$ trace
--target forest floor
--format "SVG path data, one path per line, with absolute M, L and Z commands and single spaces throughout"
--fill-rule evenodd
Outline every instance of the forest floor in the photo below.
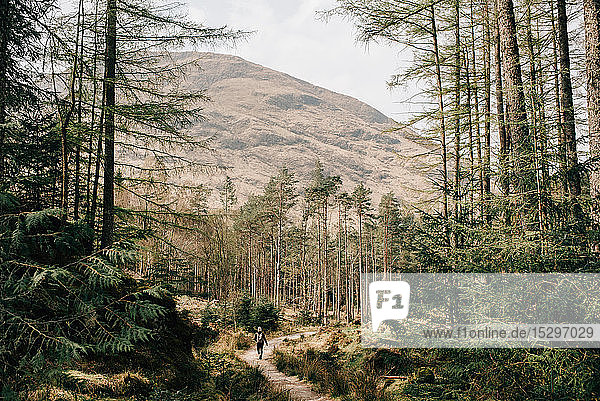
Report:
M 13 393 L 0 387 L 0 400 L 27 401 L 197 401 L 229 400 L 234 401 L 261 400 L 278 401 L 289 401 L 290 397 L 286 389 L 281 389 L 262 373 L 260 368 L 248 364 L 238 356 L 252 344 L 251 334 L 240 330 L 232 331 L 226 328 L 206 326 L 202 312 L 209 303 L 204 300 L 187 297 L 177 297 L 177 313 L 173 310 L 173 319 L 168 321 L 157 339 L 137 345 L 133 351 L 98 356 L 92 355 L 53 366 L 52 374 L 28 378 L 19 393 Z M 319 400 L 319 398 L 299 398 L 309 400 Z
M 285 307 L 282 311 L 282 325 L 277 331 L 271 333 L 274 337 L 268 339 L 269 344 L 264 350 L 263 359 L 259 359 L 253 341 L 251 347 L 235 351 L 236 356 L 252 368 L 258 368 L 274 388 L 288 394 L 290 399 L 296 401 L 333 401 L 334 399 L 313 390 L 310 383 L 300 379 L 296 376 L 289 376 L 279 371 L 275 365 L 273 359 L 275 351 L 279 345 L 284 345 L 295 340 L 306 341 L 317 334 L 316 326 L 306 326 L 298 327 L 295 321 L 295 313 L 290 309 Z M 187 311 L 189 320 L 195 324 L 201 324 L 201 316 L 209 302 L 194 297 L 180 296 L 177 300 L 177 308 L 181 311 Z M 232 340 L 231 333 L 225 335 L 215 344 L 214 348 L 234 348 L 238 345 L 230 344 Z M 252 337 L 247 333 L 243 336 L 250 341 Z M 296 334 L 286 334 L 291 332 Z
M 272 360 L 274 351 L 278 345 L 287 340 L 295 340 L 305 336 L 315 335 L 316 331 L 309 331 L 290 335 L 282 336 L 269 340 L 269 346 L 265 347 L 263 359 L 259 359 L 255 348 L 253 347 L 245 351 L 239 353 L 240 358 L 251 366 L 259 368 L 272 384 L 284 391 L 288 391 L 291 399 L 301 401 L 334 401 L 330 397 L 320 394 L 312 390 L 311 385 L 294 376 L 288 376 L 278 370 Z

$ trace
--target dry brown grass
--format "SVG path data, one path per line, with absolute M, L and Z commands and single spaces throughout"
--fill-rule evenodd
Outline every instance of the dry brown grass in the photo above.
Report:
M 66 379 L 77 387 L 80 391 L 90 393 L 96 393 L 103 392 L 115 394 L 124 394 L 150 385 L 150 380 L 139 373 L 133 372 L 124 372 L 116 374 L 91 374 L 76 370 L 67 370 L 65 374 Z
M 240 350 L 244 350 L 251 347 L 254 343 L 252 335 L 244 331 L 240 330 L 235 331 L 229 330 L 223 330 L 219 335 L 218 339 L 215 343 L 211 344 L 210 349 L 216 352 L 228 351 L 233 352 Z
M 77 394 L 67 390 L 60 388 L 52 386 L 47 387 L 38 389 L 21 394 L 21 397 L 29 401 L 77 401 L 81 399 Z
M 127 397 L 147 393 L 151 387 L 151 381 L 139 373 L 131 372 L 124 372 L 116 374 L 109 374 L 87 373 L 77 370 L 69 370 L 64 372 L 61 387 L 53 386 L 44 386 L 21 394 L 21 398 L 30 401 L 69 401 L 98 400 L 104 397 Z

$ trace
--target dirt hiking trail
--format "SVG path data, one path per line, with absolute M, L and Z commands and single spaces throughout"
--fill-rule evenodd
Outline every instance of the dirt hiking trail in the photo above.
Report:
M 289 391 L 290 399 L 298 401 L 334 401 L 334 399 L 316 392 L 312 390 L 309 384 L 293 376 L 287 376 L 283 373 L 278 371 L 272 360 L 274 350 L 280 343 L 286 339 L 296 339 L 301 337 L 302 335 L 307 336 L 315 334 L 315 332 L 305 332 L 301 333 L 279 337 L 268 340 L 269 346 L 264 349 L 263 359 L 259 361 L 255 346 L 239 354 L 241 359 L 250 365 L 259 367 L 268 380 L 283 390 Z

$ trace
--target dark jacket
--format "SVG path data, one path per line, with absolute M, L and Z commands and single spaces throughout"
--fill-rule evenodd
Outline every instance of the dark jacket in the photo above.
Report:
M 267 346 L 268 344 L 265 334 L 263 333 L 265 332 L 256 332 L 254 336 L 254 341 L 257 343 L 265 343 Z

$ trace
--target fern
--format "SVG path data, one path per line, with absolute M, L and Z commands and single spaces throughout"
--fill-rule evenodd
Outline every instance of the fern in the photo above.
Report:
M 28 213 L 18 213 L 18 204 L 13 196 L 0 193 L 0 303 L 0 384 L 24 371 L 34 372 L 46 368 L 49 362 L 58 362 L 92 353 L 114 353 L 131 351 L 139 344 L 155 338 L 156 329 L 170 310 L 165 306 L 168 293 L 162 288 L 139 288 L 135 281 L 124 274 L 122 269 L 135 261 L 136 244 L 125 242 L 116 247 L 95 253 L 90 251 L 94 233 L 83 223 L 62 223 L 56 208 Z
M 4 214 L 13 213 L 18 209 L 19 203 L 18 199 L 12 194 L 3 192 L 4 193 L 0 193 L 0 213 Z

